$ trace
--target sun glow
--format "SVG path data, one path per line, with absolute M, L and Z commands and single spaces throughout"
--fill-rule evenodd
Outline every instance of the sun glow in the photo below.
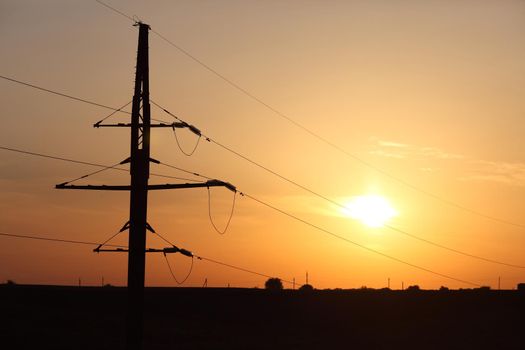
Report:
M 364 224 L 370 227 L 383 227 L 387 221 L 398 215 L 398 212 L 392 207 L 387 199 L 378 195 L 364 195 L 353 197 L 346 205 L 346 209 L 343 209 L 344 214 L 352 218 L 360 221 Z

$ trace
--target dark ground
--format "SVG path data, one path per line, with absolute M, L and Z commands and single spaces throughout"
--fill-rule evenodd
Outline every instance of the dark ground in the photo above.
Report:
M 525 294 L 514 291 L 392 291 L 378 290 L 316 291 L 309 293 L 286 291 L 275 293 L 257 289 L 148 288 L 146 292 L 145 311 L 145 349 L 378 349 L 525 349 Z M 0 349 L 123 349 L 126 292 L 124 288 L 69 287 L 0 285 Z

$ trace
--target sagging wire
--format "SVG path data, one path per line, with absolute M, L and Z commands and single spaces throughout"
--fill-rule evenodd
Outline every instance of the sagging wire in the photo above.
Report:
M 150 103 L 154 105 L 181 123 L 183 123 L 181 127 L 185 127 L 189 129 L 193 133 L 198 136 L 197 142 L 191 152 L 187 152 L 182 148 L 176 132 L 176 128 L 174 125 L 173 130 L 174 136 L 179 149 L 184 155 L 188 156 L 192 156 L 198 147 L 200 140 L 203 135 L 199 129 L 193 125 L 189 124 L 177 116 L 161 106 L 154 101 L 150 99 Z M 206 139 L 209 143 L 210 140 L 207 137 Z
M 98 170 L 79 177 L 72 180 L 67 181 L 62 183 L 56 186 L 64 186 L 71 183 L 97 174 L 107 170 L 113 169 L 122 164 L 122 162 L 120 162 L 113 165 L 104 167 L 104 168 Z
M 161 162 L 159 162 L 159 164 L 176 170 L 199 177 L 203 178 L 207 180 L 213 180 L 213 178 L 196 172 L 189 171 L 173 165 Z
M 178 147 L 181 152 L 186 156 L 188 156 L 188 157 L 193 155 L 198 147 L 199 144 L 202 136 L 199 132 L 198 137 L 194 147 L 193 148 L 191 152 L 187 152 L 182 148 L 177 135 L 176 129 L 177 128 L 173 127 L 173 133 Z
M 211 213 L 211 194 L 210 189 L 211 188 L 207 187 L 208 197 L 208 212 L 210 221 L 215 231 L 221 235 L 224 235 L 228 229 L 234 213 L 234 211 L 236 200 L 237 192 L 236 190 L 232 191 L 234 192 L 232 206 L 230 214 L 227 222 L 225 227 L 222 231 L 218 229 L 213 220 Z
M 95 252 L 99 253 L 101 248 L 102 248 L 110 241 L 118 235 L 124 231 L 129 228 L 129 220 L 120 230 L 107 239 L 102 243 L 97 246 L 97 248 L 93 249 L 93 252 Z
M 121 107 L 115 110 L 105 117 L 99 121 L 94 124 L 95 128 L 96 127 L 109 118 L 118 112 L 122 111 L 122 109 L 126 107 L 130 104 L 132 103 L 132 100 Z M 128 112 L 123 112 L 126 113 L 130 113 Z
M 191 275 L 194 263 L 194 256 L 191 252 L 184 249 L 181 249 L 177 247 L 165 237 L 154 230 L 150 232 L 152 232 L 160 238 L 167 243 L 173 247 L 171 248 L 165 248 L 163 254 L 167 264 L 170 273 L 172 277 L 176 282 L 176 283 L 180 285 L 184 283 L 189 277 Z M 190 269 L 186 277 L 181 281 L 177 279 L 169 263 L 169 261 L 166 255 L 167 253 L 171 253 L 176 252 L 180 253 L 185 256 L 191 257 L 191 262 Z
M 194 258 L 192 254 L 191 259 L 191 263 L 189 271 L 185 278 L 181 281 L 178 280 L 173 272 L 168 259 L 165 252 L 163 255 L 167 264 L 169 271 L 172 277 L 175 281 L 176 283 L 180 285 L 186 282 L 186 281 L 190 276 L 192 272 L 194 263 Z

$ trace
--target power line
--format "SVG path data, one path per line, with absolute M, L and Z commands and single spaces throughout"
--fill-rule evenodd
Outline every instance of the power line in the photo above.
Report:
M 82 99 L 50 90 L 9 78 L 8 77 L 0 76 L 1 77 L 7 80 L 15 82 L 44 91 L 72 99 L 102 107 L 114 110 L 119 112 L 119 109 L 117 109 Z M 305 187 L 300 185 L 295 182 L 284 177 L 264 167 L 259 164 L 254 162 L 234 151 L 214 141 L 213 142 L 226 149 L 261 167 L 266 170 L 271 172 L 276 175 L 308 191 L 325 199 L 330 200 L 317 193 Z M 469 253 L 463 253 L 455 249 L 449 248 L 443 246 L 432 242 L 435 246 L 451 250 L 471 257 L 480 258 Z M 480 259 L 491 262 L 495 262 L 494 260 L 483 258 Z M 514 265 L 503 263 L 504 265 L 513 266 L 517 266 Z M 251 97 L 256 99 L 252 94 Z M 428 240 L 420 239 L 423 241 L 427 241 Z M 266 107 L 272 108 L 270 105 Z M 273 110 L 277 113 L 279 111 Z M 297 125 L 301 127 L 300 123 Z M 311 134 L 315 136 L 317 134 Z M 326 139 L 325 142 L 329 142 Z M 307 131 L 309 129 L 304 129 Z M 131 19 L 133 18 L 127 17 Z M 265 102 L 259 101 L 263 103 Z
M 277 177 L 330 203 L 343 209 L 347 209 L 346 206 L 319 193 L 287 177 L 282 175 L 275 171 L 255 161 L 206 135 L 207 134 L 201 133 L 207 141 L 213 143 L 227 151 L 252 164 Z M 443 245 L 418 236 L 390 225 L 384 225 L 389 229 L 420 241 L 434 246 L 443 249 L 468 257 L 496 264 L 517 268 L 525 268 L 525 266 L 516 265 L 483 257 Z M 154 104 L 166 113 L 176 119 L 186 124 L 186 122 L 163 107 L 154 102 Z
M 191 263 L 189 271 L 187 275 L 180 281 L 177 279 L 172 269 L 166 254 L 163 254 L 168 268 L 171 275 L 173 279 L 176 283 L 180 285 L 184 283 L 190 276 L 193 270 L 194 260 L 193 256 L 191 256 Z
M 245 196 L 265 206 L 286 216 L 304 224 L 324 233 L 328 234 L 336 238 L 366 250 L 373 253 L 384 257 L 389 259 L 426 272 L 442 277 L 459 282 L 470 285 L 476 286 L 480 286 L 479 284 L 458 278 L 435 271 L 403 260 L 358 243 L 348 239 L 338 234 L 323 228 L 298 217 L 263 201 L 241 191 L 241 195 Z
M 384 225 L 389 229 L 425 243 L 471 258 L 495 264 L 516 268 L 525 268 L 525 266 L 518 265 L 492 259 L 473 254 L 443 245 L 418 236 L 390 225 Z M 60 157 L 47 155 L 33 152 L 26 151 L 0 146 L 1 149 L 36 156 L 87 165 L 95 166 L 105 168 L 102 170 L 111 169 L 124 171 L 128 171 L 125 169 L 108 166 Z M 339 207 L 344 208 L 344 205 L 332 200 L 313 191 L 268 169 L 271 173 L 275 173 L 275 175 L 331 203 Z M 212 178 L 171 165 L 160 162 L 160 164 L 177 170 L 182 171 L 201 177 L 208 179 L 212 179 Z M 157 174 L 152 173 L 151 175 L 180 179 L 188 181 L 198 181 L 193 179 L 188 179 Z M 254 164 L 258 165 L 258 164 L 246 158 L 249 161 Z M 267 169 L 261 165 L 262 169 Z M 232 152 L 237 153 L 233 149 Z
M 262 273 L 251 270 L 246 269 L 241 267 L 229 264 L 215 260 L 208 258 L 196 255 L 194 256 L 200 260 L 204 260 L 207 261 L 220 265 L 232 268 L 237 270 L 242 271 L 256 275 L 263 277 L 270 278 L 274 278 L 277 276 L 271 276 L 267 274 Z M 279 277 L 280 280 L 289 284 L 293 284 L 295 282 L 280 278 Z
M 480 260 L 487 262 L 515 268 L 525 268 L 524 266 L 508 263 L 476 255 L 453 248 L 425 239 L 400 229 L 387 225 L 386 227 L 397 232 L 431 245 L 443 249 L 468 257 Z M 93 163 L 75 160 L 67 158 L 54 156 L 6 147 L 0 146 L 0 149 L 30 155 L 80 164 L 94 166 L 104 168 L 103 170 L 110 169 L 114 170 L 129 171 L 125 169 Z M 293 184 L 337 206 L 344 208 L 342 204 L 336 202 L 289 179 L 239 154 L 242 158 L 247 160 L 252 163 Z M 208 179 L 212 179 L 212 178 L 174 166 L 161 162 L 162 165 L 200 177 Z M 160 177 L 173 178 L 181 180 L 197 182 L 197 180 L 152 173 L 151 175 Z M 234 154 L 238 154 L 236 151 L 231 150 Z M 86 176 L 84 176 L 76 179 L 77 180 Z M 225 147 L 225 149 L 230 150 L 229 148 Z M 168 110 L 167 113 L 171 114 Z
M 122 16 L 129 19 L 130 20 L 134 22 L 135 22 L 134 18 L 131 17 L 111 6 L 101 1 L 97 0 L 94 0 L 98 3 L 113 11 Z
M 132 103 L 132 100 L 121 107 L 115 110 L 96 123 L 95 122 L 95 126 L 99 125 L 106 120 L 115 114 L 120 111 L 124 108 L 128 106 L 128 105 Z M 126 111 L 125 113 L 127 113 Z
M 39 240 L 61 243 L 78 244 L 96 246 L 100 246 L 100 244 L 95 242 L 84 241 L 74 240 L 69 240 L 54 238 L 29 235 L 12 234 L 10 233 L 0 232 L 0 236 L 28 239 Z M 194 254 L 195 258 L 201 260 L 210 262 L 248 273 L 264 277 L 272 278 L 277 276 L 272 276 L 258 272 L 234 265 L 223 262 L 206 257 Z M 107 246 L 122 248 L 127 248 L 127 246 L 121 245 L 104 244 Z M 279 278 L 284 282 L 292 284 L 292 282 L 285 279 Z M 169 244 L 173 245 L 168 241 L 166 240 Z
M 95 102 L 81 98 L 66 94 L 45 88 L 28 83 L 1 75 L 0 74 L 0 78 L 29 87 L 53 94 L 70 99 L 88 104 L 107 109 L 128 114 L 132 114 L 129 112 L 120 110 L 119 108 L 115 108 Z
M 212 180 L 213 178 L 203 175 L 199 173 L 186 170 L 176 166 L 159 161 L 158 165 L 159 164 L 173 169 L 180 171 L 196 176 L 209 180 Z
M 472 285 L 477 285 L 477 284 L 456 278 L 436 272 L 402 260 L 359 244 L 332 232 L 324 229 L 303 219 L 301 219 L 294 215 L 286 212 L 241 191 L 241 194 L 255 201 L 295 220 L 340 239 L 372 252 L 407 265 L 436 275 Z M 21 153 L 39 156 L 47 158 L 63 160 L 78 163 L 91 165 L 95 164 L 79 161 L 77 161 L 60 157 L 49 156 L 32 152 L 23 151 L 2 147 L 0 149 L 5 149 Z M 94 242 L 76 241 L 60 240 L 58 241 L 69 243 L 89 244 L 94 245 L 100 245 Z M 1 234 L 7 236 L 40 239 L 40 238 L 19 235 Z M 256 273 L 265 277 L 270 277 L 267 275 Z M 44 240 L 52 240 L 54 239 L 41 238 Z M 102 165 L 94 165 L 96 166 L 100 166 Z M 166 240 L 166 242 L 171 243 Z M 288 281 L 282 280 L 288 282 Z
M 448 200 L 412 185 L 399 178 L 395 178 L 382 170 L 374 166 L 363 161 L 368 166 L 379 172 L 383 173 L 384 175 L 389 176 L 411 188 L 444 203 L 478 216 L 498 222 L 522 228 L 525 228 L 525 225 L 508 220 L 489 215 Z M 130 112 L 122 111 L 121 108 L 116 108 L 104 105 L 84 99 L 65 94 L 18 80 L 0 75 L 0 78 L 23 85 L 60 96 L 96 106 L 109 109 L 115 112 L 119 112 L 130 114 Z M 236 152 L 217 141 L 207 138 L 207 141 L 212 142 L 219 146 L 260 167 L 289 182 L 310 192 L 310 190 L 288 179 L 286 179 L 280 175 Z M 178 120 L 183 121 L 172 113 L 152 101 L 151 102 L 156 105 L 170 115 Z M 96 1 L 110 8 L 112 8 L 97 0 Z M 114 114 L 113 113 L 106 117 L 106 118 Z M 316 192 L 315 195 L 319 195 Z
M 97 246 L 99 245 L 99 243 L 86 241 L 73 240 L 59 239 L 57 238 L 41 237 L 29 235 L 13 234 L 2 232 L 0 232 L 0 236 L 4 236 L 8 237 L 19 238 L 48 241 L 64 243 L 77 244 Z M 105 245 L 114 247 L 123 248 L 127 248 L 126 246 L 120 245 L 109 244 L 105 244 Z
M 220 230 L 216 225 L 213 220 L 211 212 L 211 197 L 210 188 L 207 188 L 208 198 L 208 214 L 211 223 L 216 232 L 220 234 L 220 235 L 224 235 L 228 229 L 232 219 L 234 212 L 237 194 L 237 191 L 234 191 L 233 196 L 233 200 L 231 210 L 226 224 L 224 229 Z
M 152 29 L 151 31 L 164 41 L 207 70 L 237 90 L 241 92 L 256 102 L 260 104 L 281 118 L 287 121 L 327 145 L 352 159 L 373 170 L 405 186 L 443 203 L 456 208 L 487 219 L 506 224 L 518 227 L 525 228 L 525 224 L 518 223 L 492 216 L 470 208 L 435 194 L 412 184 L 400 178 L 353 154 L 316 132 L 300 123 L 286 114 L 280 111 L 219 72 L 174 42 L 170 40 L 158 32 Z M 99 0 L 95 0 L 100 4 L 125 17 L 134 22 L 133 18 Z
M 12 148 L 10 147 L 0 146 L 0 149 L 13 152 L 45 158 L 57 160 L 79 164 L 92 166 L 108 169 L 129 172 L 129 169 L 115 167 L 94 163 L 76 160 L 68 158 L 61 157 L 28 151 Z M 198 180 L 194 179 L 173 176 L 153 173 L 150 174 L 153 176 L 175 179 L 186 181 L 198 182 Z M 197 174 L 180 168 L 175 169 L 186 172 L 192 174 Z M 160 163 L 164 165 L 166 164 Z
M 301 222 L 316 229 L 329 234 L 335 237 L 360 247 L 369 251 L 399 262 L 430 273 L 464 283 L 473 285 L 477 285 L 477 284 L 446 275 L 419 266 L 402 260 L 365 246 L 359 244 L 332 232 L 324 229 L 316 225 L 306 221 L 275 207 L 256 198 L 245 193 L 241 192 L 241 194 L 249 198 L 283 214 L 291 218 Z M 3 147 L 0 146 L 0 149 L 4 149 L 21 153 L 54 159 L 83 164 L 105 167 L 108 166 L 73 160 L 65 158 L 46 155 L 32 152 L 24 151 Z M 83 242 L 83 244 L 97 244 L 92 242 Z M 259 274 L 259 275 L 267 277 L 267 275 Z M 489 259 L 482 259 L 488 261 Z M 117 167 L 112 169 L 118 169 Z
M 78 181 L 78 180 L 86 178 L 100 173 L 111 169 L 115 169 L 117 166 L 121 164 L 120 162 L 115 164 L 98 170 L 76 178 L 72 180 L 67 181 L 61 184 L 63 185 L 70 184 L 70 183 Z
M 472 254 L 440 244 L 423 238 L 412 234 L 404 230 L 394 227 L 390 225 L 383 225 L 389 229 L 405 235 L 420 241 L 437 247 L 443 249 L 468 257 L 476 259 L 495 264 L 497 264 L 514 268 L 525 269 L 525 266 L 508 263 Z

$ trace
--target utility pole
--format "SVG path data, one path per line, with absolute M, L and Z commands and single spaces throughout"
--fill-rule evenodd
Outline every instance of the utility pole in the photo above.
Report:
M 115 186 L 101 185 L 69 185 L 65 183 L 56 185 L 56 189 L 74 189 L 116 191 L 130 191 L 130 203 L 129 220 L 120 231 L 129 230 L 129 249 L 101 249 L 102 245 L 93 250 L 97 252 L 128 252 L 128 303 L 126 323 L 126 341 L 127 349 L 142 350 L 145 268 L 145 252 L 178 253 L 192 257 L 192 252 L 174 247 L 160 249 L 146 249 L 146 230 L 155 232 L 147 221 L 148 190 L 154 190 L 188 188 L 223 186 L 235 192 L 235 187 L 228 183 L 213 179 L 203 183 L 148 185 L 150 162 L 160 163 L 150 157 L 150 128 L 189 128 L 192 132 L 200 134 L 200 130 L 184 122 L 168 124 L 151 124 L 149 89 L 149 66 L 148 43 L 149 25 L 139 22 L 134 25 L 139 27 L 139 33 L 134 93 L 132 104 L 131 123 L 107 124 L 96 123 L 93 127 L 131 127 L 131 142 L 130 157 L 124 160 L 120 164 L 130 163 L 130 172 L 131 178 L 130 185 L 119 185 Z

